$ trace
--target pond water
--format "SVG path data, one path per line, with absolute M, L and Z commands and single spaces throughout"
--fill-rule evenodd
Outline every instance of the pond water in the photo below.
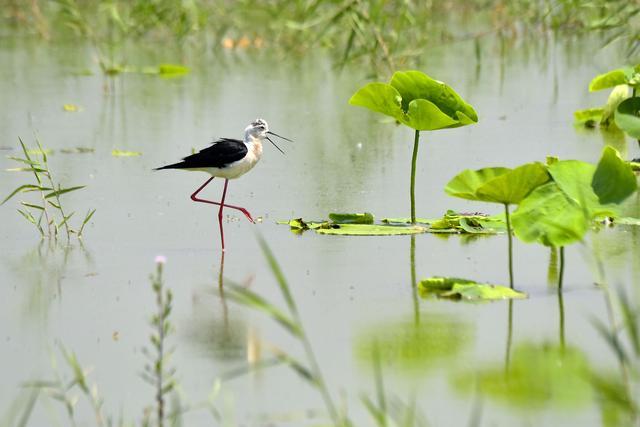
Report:
M 284 156 L 268 145 L 257 168 L 229 185 L 228 202 L 246 207 L 262 221 L 253 226 L 234 211 L 226 211 L 224 280 L 240 283 L 281 306 L 285 305 L 255 236 L 261 235 L 271 247 L 289 282 L 318 361 L 336 402 L 361 426 L 373 423 L 359 397 L 375 395 L 371 348 L 377 341 L 386 391 L 400 402 L 415 402 L 419 416 L 431 425 L 601 425 L 601 411 L 593 391 L 576 366 L 617 376 L 616 357 L 594 326 L 594 318 L 608 324 L 605 294 L 595 283 L 599 275 L 595 259 L 603 260 L 608 284 L 629 290 L 640 279 L 638 230 L 623 227 L 605 228 L 590 235 L 586 244 L 567 247 L 562 319 L 556 290 L 549 282 L 549 249 L 514 241 L 515 287 L 530 294 L 527 300 L 474 304 L 419 298 L 412 287 L 412 268 L 418 279 L 435 275 L 464 277 L 484 282 L 508 284 L 506 235 L 470 240 L 460 236 L 347 237 L 294 234 L 275 221 L 297 217 L 324 219 L 329 212 L 372 212 L 377 218 L 407 216 L 412 131 L 381 122 L 373 113 L 347 105 L 348 98 L 368 78 L 358 66 L 337 71 L 323 55 L 293 59 L 254 51 L 180 58 L 179 53 L 150 48 L 129 52 L 135 66 L 185 61 L 193 71 L 180 79 L 128 73 L 112 78 L 78 74 L 92 64 L 90 49 L 79 44 L 54 45 L 11 37 L 0 38 L 0 127 L 1 169 L 16 167 L 6 156 L 19 155 L 18 136 L 33 147 L 35 133 L 49 150 L 51 167 L 62 184 L 88 186 L 63 198 L 79 217 L 91 207 L 97 210 L 86 229 L 83 245 L 41 242 L 33 227 L 16 213 L 17 199 L 0 206 L 2 258 L 0 262 L 1 415 L 23 404 L 24 382 L 70 376 L 59 347 L 74 351 L 104 398 L 105 412 L 128 421 L 140 421 L 144 408 L 154 403 L 154 390 L 140 378 L 155 302 L 149 282 L 156 255 L 166 255 L 165 284 L 174 291 L 173 333 L 167 342 L 176 348 L 172 361 L 185 403 L 203 401 L 218 378 L 253 361 L 268 358 L 274 346 L 304 359 L 302 347 L 270 318 L 219 297 L 220 252 L 216 208 L 191 202 L 188 197 L 208 176 L 178 171 L 152 172 L 152 168 L 174 161 L 220 136 L 240 137 L 247 123 L 259 116 L 267 120 L 272 130 L 296 141 L 282 143 Z M 604 144 L 612 144 L 626 157 L 638 157 L 638 146 L 630 140 L 609 140 L 597 131 L 578 131 L 572 125 L 572 111 L 605 102 L 606 94 L 586 91 L 591 77 L 625 61 L 611 50 L 594 50 L 591 40 L 542 40 L 529 44 L 482 38 L 478 57 L 472 41 L 453 44 L 424 56 L 420 69 L 447 82 L 479 111 L 478 125 L 422 134 L 417 173 L 417 213 L 423 217 L 440 217 L 447 209 L 500 213 L 499 207 L 450 198 L 442 188 L 461 169 L 498 165 L 513 166 L 550 155 L 596 162 Z M 326 418 L 320 395 L 285 365 L 223 381 L 216 404 L 230 425 L 315 425 Z M 64 406 L 41 396 L 28 425 L 66 425 Z M 508 394 L 499 379 L 508 361 L 514 373 L 530 366 L 534 379 L 522 379 L 522 394 Z M 1 197 L 32 178 L 26 174 L 2 172 Z M 185 425 L 212 425 L 214 419 L 205 411 L 191 411 L 185 414 Z M 79 402 L 79 426 L 94 423 L 88 406 Z M 562 334 L 566 342 L 566 367 L 555 364 Z M 219 198 L 222 180 L 214 180 L 205 193 L 209 198 Z M 112 157 L 113 149 L 143 152 L 137 157 Z M 66 155 L 61 148 L 90 147 L 94 152 Z M 640 201 L 635 195 L 625 209 L 638 216 Z M 64 112 L 63 104 L 79 104 L 81 112 Z

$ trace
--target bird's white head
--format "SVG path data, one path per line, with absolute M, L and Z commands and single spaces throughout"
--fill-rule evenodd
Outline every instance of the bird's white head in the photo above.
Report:
M 269 130 L 267 122 L 265 120 L 258 118 L 247 126 L 245 129 L 245 138 L 244 140 L 245 144 L 249 144 L 253 143 L 257 139 L 260 143 L 265 139 L 271 143 L 274 147 L 284 154 L 284 153 L 268 135 L 272 135 L 280 138 L 287 141 L 292 142 L 292 140 L 282 136 L 270 131 Z
M 245 129 L 245 139 L 250 139 L 247 137 L 251 137 L 262 140 L 266 138 L 269 131 L 268 125 L 266 121 L 262 119 L 258 118 L 247 126 Z

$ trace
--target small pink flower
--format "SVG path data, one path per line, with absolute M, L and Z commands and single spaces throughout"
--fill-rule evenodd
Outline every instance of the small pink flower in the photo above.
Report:
M 155 258 L 155 263 L 164 264 L 167 262 L 167 258 L 165 256 L 161 255 L 157 255 Z

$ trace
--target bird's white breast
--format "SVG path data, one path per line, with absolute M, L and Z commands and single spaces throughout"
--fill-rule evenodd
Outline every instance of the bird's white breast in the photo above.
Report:
M 253 139 L 245 143 L 248 149 L 247 154 L 241 159 L 235 162 L 234 162 L 223 168 L 206 168 L 200 169 L 211 174 L 212 176 L 229 179 L 234 179 L 239 177 L 246 173 L 254 167 L 260 159 L 262 155 L 262 144 L 260 140 L 251 138 Z

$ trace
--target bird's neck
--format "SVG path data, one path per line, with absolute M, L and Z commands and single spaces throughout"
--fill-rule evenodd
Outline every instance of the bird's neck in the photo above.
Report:
M 256 144 L 255 145 L 261 146 L 262 144 L 262 139 L 258 138 L 255 137 L 248 133 L 245 134 L 244 143 L 249 146 Z

